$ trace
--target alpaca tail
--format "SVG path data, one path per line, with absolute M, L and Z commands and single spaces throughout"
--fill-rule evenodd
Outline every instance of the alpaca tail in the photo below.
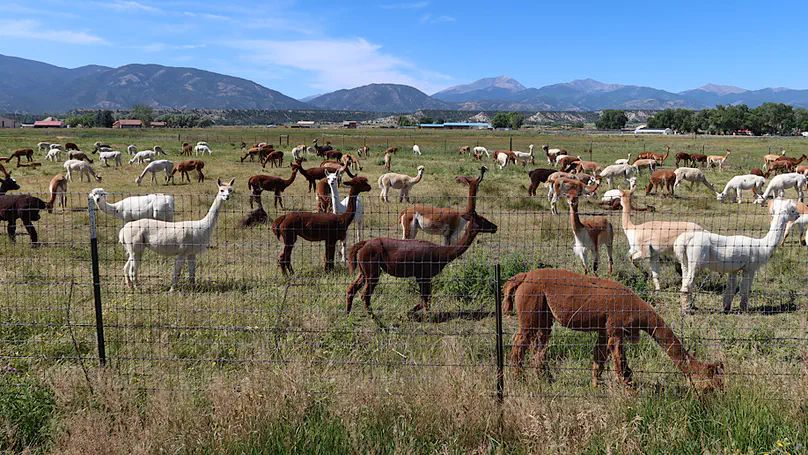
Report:
M 278 240 L 281 240 L 281 236 L 280 225 L 285 219 L 286 215 L 282 215 L 276 219 L 273 223 L 271 227 L 271 229 L 274 234 Z
M 503 287 L 503 312 L 509 313 L 513 313 L 513 301 L 514 295 L 519 286 L 523 283 L 527 276 L 527 272 L 515 275 L 508 280 L 506 282 Z
M 348 258 L 347 258 L 349 274 L 353 275 L 354 274 L 357 262 L 357 258 L 359 250 L 369 241 L 363 240 L 356 243 L 350 248 Z

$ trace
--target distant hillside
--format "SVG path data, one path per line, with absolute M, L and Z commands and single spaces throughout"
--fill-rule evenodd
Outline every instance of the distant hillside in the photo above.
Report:
M 372 84 L 347 90 L 340 90 L 314 98 L 308 103 L 323 109 L 336 110 L 369 111 L 401 113 L 412 112 L 421 109 L 452 109 L 451 105 L 430 97 L 416 88 L 404 85 L 390 84 Z
M 247 80 L 192 68 L 134 64 L 115 68 L 91 65 L 73 69 L 63 68 L 35 61 L 0 55 L 0 111 L 15 112 L 62 112 L 74 109 L 124 109 L 139 103 L 162 109 L 313 109 L 309 105 Z
M 484 100 L 495 100 L 504 98 L 526 89 L 523 85 L 514 79 L 507 76 L 498 76 L 500 77 L 487 78 L 481 79 L 470 84 L 452 87 L 433 94 L 432 97 L 439 100 L 447 102 L 458 102 Z

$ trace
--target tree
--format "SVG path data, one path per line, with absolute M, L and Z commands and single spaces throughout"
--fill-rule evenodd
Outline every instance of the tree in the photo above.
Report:
M 520 129 L 523 124 L 525 119 L 524 115 L 517 112 L 511 112 L 507 114 L 508 116 L 508 123 L 512 129 Z
M 760 124 L 762 130 L 771 134 L 780 134 L 789 133 L 795 126 L 795 117 L 794 112 L 791 106 L 780 103 L 765 102 L 753 110 L 754 114 L 758 117 Z
M 420 121 L 419 123 L 422 124 L 430 124 L 434 123 L 432 118 L 430 117 L 423 117 Z
M 492 120 L 491 123 L 494 128 L 509 128 L 509 119 L 507 114 L 500 112 L 495 115 Z
M 403 126 L 401 127 L 410 126 L 414 126 L 417 124 L 407 116 L 405 115 L 400 115 L 398 119 L 398 126 Z
M 143 126 L 146 127 L 150 126 L 150 124 L 154 119 L 154 111 L 152 107 L 141 104 L 133 104 L 132 110 L 130 114 L 132 118 L 141 120 L 143 122 Z
M 623 110 L 615 110 L 607 109 L 602 112 L 600 119 L 595 122 L 596 129 L 622 129 L 628 121 L 628 118 Z

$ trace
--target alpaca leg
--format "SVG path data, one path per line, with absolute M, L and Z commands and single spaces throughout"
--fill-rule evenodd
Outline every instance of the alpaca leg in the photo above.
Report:
M 16 241 L 16 217 L 11 217 L 8 221 L 7 232 L 11 243 L 15 243 Z
M 594 359 L 592 367 L 592 387 L 598 387 L 600 379 L 609 355 L 608 340 L 608 335 L 604 330 L 598 333 L 598 339 L 594 347 Z
M 189 273 L 189 280 L 192 286 L 195 285 L 196 279 L 196 269 L 197 265 L 196 254 L 186 256 L 186 261 L 188 265 Z
M 659 280 L 660 264 L 659 257 L 657 253 L 652 252 L 650 256 L 650 267 L 653 281 L 654 285 L 656 291 L 660 291 L 661 288 Z
M 334 260 L 336 248 L 336 241 L 330 242 L 332 241 L 327 241 L 325 246 L 324 261 L 324 268 L 325 272 L 329 272 L 333 270 L 334 266 Z
M 342 262 L 345 263 L 346 261 L 346 242 L 347 238 L 346 236 L 346 240 L 342 240 L 341 243 L 341 252 Z
M 725 289 L 723 298 L 724 300 L 724 311 L 728 312 L 731 308 L 732 301 L 737 291 L 737 273 L 728 273 L 728 280 Z
M 135 252 L 131 255 L 130 274 L 130 278 L 134 286 L 135 287 L 139 287 L 140 284 L 138 278 L 139 270 L 141 263 L 142 256 L 142 252 Z
M 291 263 L 291 256 L 294 245 L 294 243 L 289 243 L 285 241 L 284 248 L 280 256 L 280 264 L 281 270 L 284 275 L 290 274 L 294 274 Z
M 130 275 L 131 265 L 132 261 L 132 257 L 130 254 L 123 268 L 125 283 L 129 288 L 133 287 L 133 281 Z
M 600 245 L 596 244 L 592 246 L 593 262 L 593 276 L 597 276 L 598 269 L 599 263 L 599 246 Z
M 418 310 L 423 309 L 424 313 L 427 314 L 429 309 L 429 303 L 431 299 L 432 293 L 432 283 L 431 278 L 425 278 L 419 279 L 417 281 L 420 291 L 421 299 L 421 303 L 417 304 L 411 311 L 411 313 L 416 313 Z
M 615 373 L 619 379 L 626 385 L 631 387 L 632 377 L 632 371 L 627 365 L 624 342 L 622 336 L 618 333 L 618 330 L 611 330 L 608 339 L 608 348 L 611 353 L 615 368 Z
M 183 267 L 186 258 L 182 255 L 178 255 L 175 261 L 171 288 L 170 288 L 169 292 L 173 292 L 176 286 L 178 279 Z
M 362 291 L 361 298 L 368 314 L 372 316 L 373 314 L 371 306 L 371 298 L 374 291 L 379 281 L 379 273 L 374 275 L 368 276 L 365 280 L 365 286 Z
M 360 270 L 358 275 L 356 279 L 348 287 L 346 293 L 346 314 L 349 314 L 351 311 L 353 300 L 357 292 L 365 283 L 365 279 L 364 275 Z
M 609 274 L 609 278 L 612 279 L 613 273 L 613 238 L 608 238 L 606 244 L 607 256 L 608 260 Z
M 783 238 L 780 244 L 780 245 L 784 245 L 789 234 L 791 230 L 794 225 L 794 222 L 790 221 L 787 224 L 785 229 Z M 798 236 L 798 240 L 799 242 L 802 237 L 802 233 L 800 231 L 800 235 Z
M 576 243 L 573 248 L 575 254 L 581 261 L 583 268 L 585 276 L 588 274 L 586 252 L 586 248 L 582 245 Z
M 744 270 L 742 273 L 742 277 L 740 285 L 740 308 L 742 312 L 748 312 L 748 303 L 751 292 L 751 289 L 755 273 L 754 271 L 748 271 Z
M 280 204 L 282 210 L 283 208 L 284 210 L 281 192 L 277 191 L 275 193 L 275 199 L 274 204 L 275 202 L 275 206 L 277 209 L 277 205 Z

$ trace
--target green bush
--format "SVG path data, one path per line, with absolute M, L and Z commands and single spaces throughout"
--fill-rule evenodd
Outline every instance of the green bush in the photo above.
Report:
M 38 384 L 32 379 L 3 374 L 0 378 L 0 418 L 3 422 L 0 426 L 0 450 L 20 452 L 27 447 L 33 447 L 41 445 L 47 441 L 49 424 L 53 416 L 54 408 L 54 401 L 53 394 L 49 389 Z

